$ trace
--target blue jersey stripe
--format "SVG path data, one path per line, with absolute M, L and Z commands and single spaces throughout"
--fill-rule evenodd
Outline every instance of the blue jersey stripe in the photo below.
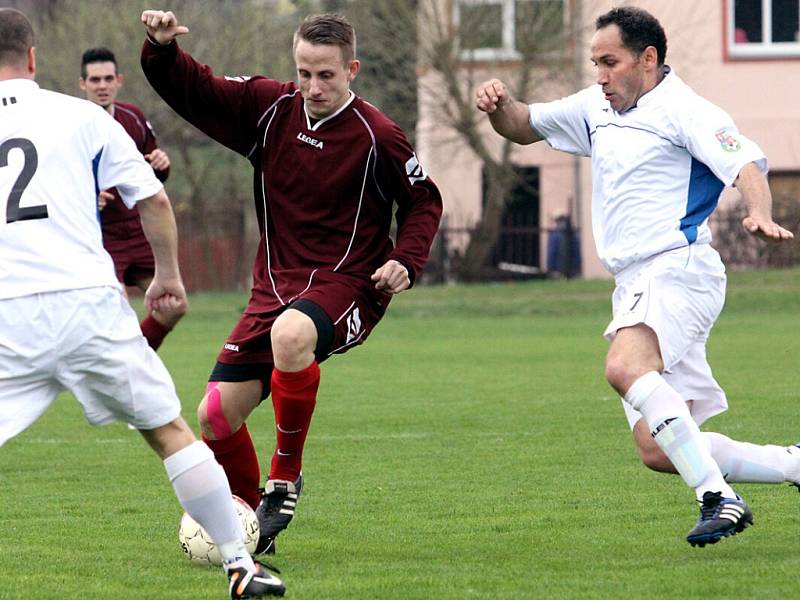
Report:
M 96 213 L 98 222 L 100 222 L 100 210 L 98 205 L 97 207 L 97 202 L 99 194 L 98 174 L 99 164 L 103 150 L 102 147 L 101 149 L 92 160 L 92 172 L 94 181 Z
M 592 145 L 592 135 L 589 124 L 584 118 L 584 124 L 589 144 L 589 148 L 591 149 Z
M 715 209 L 724 186 L 723 182 L 717 178 L 707 166 L 694 158 L 692 158 L 686 215 L 680 221 L 680 228 L 690 245 L 697 240 L 697 228 Z

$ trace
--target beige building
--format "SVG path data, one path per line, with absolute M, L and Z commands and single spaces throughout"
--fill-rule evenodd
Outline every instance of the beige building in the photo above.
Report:
M 742 133 L 759 143 L 769 159 L 772 189 L 790 190 L 800 199 L 800 1 L 752 0 L 643 0 L 630 3 L 650 11 L 662 22 L 668 38 L 667 62 L 692 89 L 729 112 Z M 593 0 L 442 0 L 456 32 L 464 14 L 479 14 L 489 31 L 462 56 L 462 67 L 473 85 L 488 77 L 509 78 L 520 68 L 515 46 L 515 22 L 538 3 L 561 6 L 566 39 L 578 49 L 571 63 L 575 71 L 558 83 L 553 80 L 535 94 L 537 102 L 562 96 L 594 82 L 588 47 L 595 18 L 619 3 Z M 539 247 L 530 266 L 545 270 L 548 231 L 558 213 L 570 213 L 579 227 L 583 257 L 582 274 L 588 278 L 606 275 L 596 255 L 591 230 L 591 166 L 589 160 L 557 152 L 542 142 L 528 146 L 514 146 L 511 156 L 513 163 L 535 174 L 532 180 L 538 187 L 538 199 L 533 191 L 528 209 L 539 232 L 533 239 Z M 424 165 L 445 193 L 445 212 L 448 223 L 468 227 L 481 218 L 484 197 L 483 164 L 475 152 L 436 125 L 428 90 L 436 85 L 436 74 L 423 70 L 420 87 L 420 116 L 417 146 Z M 479 134 L 491 152 L 499 153 L 503 142 L 483 116 Z M 738 193 L 726 189 L 721 206 L 738 201 Z M 463 244 L 465 239 L 451 236 L 450 244 Z

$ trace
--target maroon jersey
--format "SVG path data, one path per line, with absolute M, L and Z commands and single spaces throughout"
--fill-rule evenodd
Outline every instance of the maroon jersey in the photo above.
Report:
M 150 153 L 158 147 L 153 131 L 141 110 L 134 105 L 120 102 L 115 102 L 113 106 L 113 117 L 119 122 L 134 141 L 138 150 L 144 155 Z M 132 221 L 125 226 L 126 238 L 137 233 L 144 235 L 139 224 L 139 213 L 136 207 L 128 209 L 114 187 L 110 191 L 114 194 L 114 198 L 109 201 L 101 213 L 104 237 L 111 235 L 118 238 L 118 228 L 108 228 L 105 226 L 125 221 Z M 162 171 L 155 171 L 156 176 L 163 182 L 168 178 L 169 168 Z
M 174 43 L 160 47 L 145 41 L 142 56 L 142 68 L 153 87 L 176 112 L 217 141 L 248 158 L 254 168 L 254 195 L 261 236 L 254 267 L 254 286 L 248 310 L 267 311 L 282 307 L 314 288 L 315 284 L 339 278 L 368 283 L 371 274 L 391 258 L 407 267 L 412 281 L 423 271 L 442 211 L 441 195 L 431 179 L 427 177 L 400 128 L 373 106 L 354 95 L 338 112 L 314 123 L 307 116 L 300 91 L 293 82 L 282 83 L 265 77 L 216 77 L 208 66 L 200 64 Z M 396 247 L 389 236 L 394 202 L 398 227 Z

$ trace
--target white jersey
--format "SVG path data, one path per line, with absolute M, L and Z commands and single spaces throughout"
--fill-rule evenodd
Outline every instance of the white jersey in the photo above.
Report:
M 88 101 L 41 89 L 34 81 L 25 79 L 0 80 L 0 299 L 61 290 L 106 286 L 118 287 L 112 260 L 103 247 L 97 204 L 98 190 L 116 187 L 130 208 L 139 200 L 155 195 L 162 186 L 123 128 L 100 107 Z
M 530 124 L 555 149 L 592 158 L 593 178 L 593 232 L 599 257 L 606 268 L 613 274 L 656 254 L 695 243 L 710 243 L 711 235 L 707 220 L 717 204 L 722 188 L 734 182 L 743 166 L 752 161 L 766 174 L 766 158 L 758 146 L 740 134 L 728 114 L 695 93 L 671 69 L 656 87 L 641 97 L 635 107 L 620 114 L 611 108 L 597 84 L 559 101 L 529 105 Z

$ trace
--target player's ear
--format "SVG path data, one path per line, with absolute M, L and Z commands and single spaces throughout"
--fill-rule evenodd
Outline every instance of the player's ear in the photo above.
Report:
M 352 81 L 358 73 L 360 69 L 360 60 L 355 59 L 351 61 L 348 67 L 348 81 Z
M 117 77 L 117 84 L 120 86 L 122 86 L 124 80 L 124 76 L 122 74 L 118 74 Z
M 28 61 L 27 70 L 31 75 L 35 76 L 36 70 L 36 58 L 35 47 L 31 46 L 28 50 Z
M 658 54 L 656 48 L 653 46 L 647 46 L 643 52 L 643 55 L 646 65 L 656 67 L 658 62 Z

